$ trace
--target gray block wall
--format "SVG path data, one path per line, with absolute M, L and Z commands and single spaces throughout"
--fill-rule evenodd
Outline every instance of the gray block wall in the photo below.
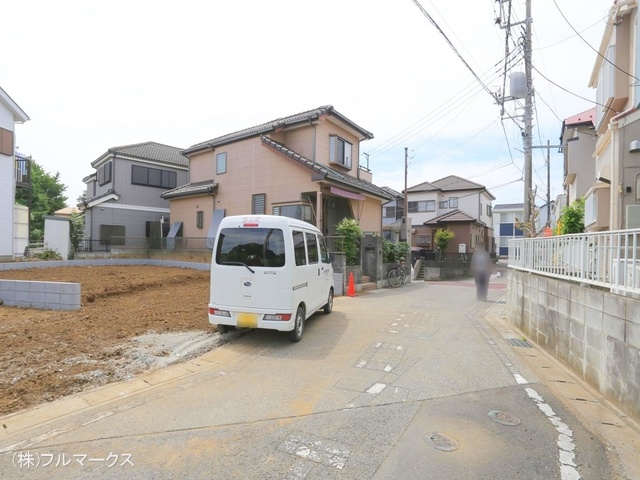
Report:
M 608 291 L 580 284 L 510 269 L 508 277 L 507 300 L 507 317 L 533 341 L 564 363 L 575 373 L 595 387 L 607 398 L 636 420 L 640 420 L 640 300 L 613 294 Z
M 61 310 L 72 310 L 80 308 L 81 300 L 81 290 L 80 283 L 53 282 L 15 280 L 0 280 L 0 298 L 6 306 L 11 306 L 28 307 L 44 309 Z

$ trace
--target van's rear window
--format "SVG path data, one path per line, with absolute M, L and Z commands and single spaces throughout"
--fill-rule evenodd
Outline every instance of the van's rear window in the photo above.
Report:
M 216 264 L 241 264 L 249 266 L 266 267 L 281 267 L 285 265 L 285 252 L 284 237 L 282 229 L 258 228 L 224 228 L 220 233 L 216 254 Z

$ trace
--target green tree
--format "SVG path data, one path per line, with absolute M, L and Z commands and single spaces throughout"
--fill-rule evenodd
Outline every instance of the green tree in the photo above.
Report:
M 358 252 L 360 239 L 362 236 L 362 231 L 356 220 L 351 218 L 343 218 L 336 227 L 336 230 L 339 235 L 344 237 L 344 251 L 347 265 L 358 265 Z
M 30 241 L 35 242 L 40 241 L 44 235 L 44 217 L 51 214 L 57 210 L 65 207 L 67 199 L 63 194 L 67 187 L 60 182 L 60 175 L 58 171 L 53 175 L 48 173 L 33 159 L 29 158 L 31 163 L 30 167 L 31 203 L 29 206 L 29 193 L 28 189 L 17 189 L 16 196 L 16 202 L 30 207 Z
M 584 198 L 579 198 L 567 206 L 562 209 L 559 221 L 559 233 L 562 234 L 580 233 L 584 232 Z
M 441 229 L 436 230 L 435 238 L 435 242 L 439 249 L 443 255 L 449 243 L 455 236 L 453 232 L 447 228 Z
M 84 214 L 80 213 L 75 213 L 71 215 L 70 230 L 70 236 L 72 247 L 72 255 L 75 259 L 75 253 L 79 247 L 80 243 L 84 237 Z

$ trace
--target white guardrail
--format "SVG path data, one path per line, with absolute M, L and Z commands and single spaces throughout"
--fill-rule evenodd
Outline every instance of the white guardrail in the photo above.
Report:
M 614 293 L 623 294 L 627 293 L 640 294 L 640 266 L 638 262 L 640 258 L 640 229 L 588 233 L 536 238 L 526 238 L 509 240 L 509 267 L 571 281 L 595 285 L 610 289 Z

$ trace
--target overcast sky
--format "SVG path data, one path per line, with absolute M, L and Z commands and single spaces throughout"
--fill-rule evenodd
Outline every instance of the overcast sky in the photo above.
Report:
M 164 1 L 20 0 L 2 5 L 0 85 L 32 119 L 16 128 L 18 151 L 34 158 L 50 173 L 60 172 L 71 206 L 84 189 L 82 178 L 94 171 L 89 164 L 111 147 L 152 140 L 181 148 L 250 126 L 328 104 L 375 135 L 375 139 L 361 143 L 361 152 L 367 151 L 375 185 L 404 189 L 404 147 L 409 148 L 409 186 L 455 174 L 485 185 L 496 198 L 494 204 L 523 202 L 523 159 L 520 126 L 507 118 L 502 123 L 499 107 L 412 0 L 324 0 Z M 533 145 L 558 144 L 562 120 L 592 107 L 596 91 L 587 87 L 612 0 L 532 0 L 534 85 L 536 91 Z M 503 87 L 505 31 L 494 24 L 499 4 L 493 0 L 421 0 L 422 4 L 474 72 L 496 93 Z M 544 150 L 534 150 L 533 181 L 538 193 L 537 205 L 543 205 L 547 188 Z M 562 192 L 562 158 L 555 148 L 551 152 L 551 199 Z M 524 1 L 513 0 L 513 18 L 524 20 Z M 523 64 L 513 63 L 513 71 L 524 71 Z M 520 34 L 520 27 L 511 30 L 516 41 Z M 507 113 L 514 114 L 514 104 L 507 104 Z M 547 79 L 574 94 L 553 85 Z

